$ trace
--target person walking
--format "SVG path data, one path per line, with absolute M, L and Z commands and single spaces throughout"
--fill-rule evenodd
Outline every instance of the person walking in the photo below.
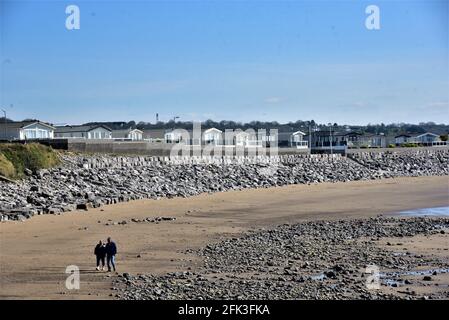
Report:
M 112 241 L 110 237 L 107 238 L 106 251 L 106 255 L 108 271 L 110 272 L 111 270 L 111 264 L 115 273 L 116 270 L 115 261 L 115 256 L 117 252 L 117 248 L 115 243 Z
M 96 246 L 94 250 L 94 254 L 96 255 L 96 270 L 100 270 L 100 261 L 102 266 L 101 269 L 102 270 L 104 270 L 105 266 L 105 262 L 106 250 L 105 246 L 101 240 L 100 240 L 98 244 Z

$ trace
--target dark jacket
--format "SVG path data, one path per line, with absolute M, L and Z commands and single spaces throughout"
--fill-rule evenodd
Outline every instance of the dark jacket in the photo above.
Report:
M 97 244 L 95 248 L 94 253 L 96 256 L 103 257 L 106 255 L 106 247 L 103 245 Z
M 107 243 L 106 246 L 106 253 L 109 257 L 110 256 L 116 255 L 117 251 L 117 248 L 114 242 L 110 241 L 112 242 Z

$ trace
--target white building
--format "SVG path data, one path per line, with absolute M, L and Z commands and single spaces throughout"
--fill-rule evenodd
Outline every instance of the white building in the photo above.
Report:
M 262 146 L 262 140 L 258 139 L 258 135 L 254 131 L 248 130 L 251 132 L 245 131 L 236 131 L 234 135 L 234 146 L 253 147 L 257 147 Z
M 395 139 L 395 144 L 398 145 L 402 145 L 402 144 L 410 142 L 411 136 L 412 135 L 405 134 L 401 134 L 394 137 Z
M 297 131 L 295 132 L 280 132 L 274 135 L 266 136 L 262 137 L 264 142 L 270 143 L 270 145 L 276 145 L 282 148 L 287 147 L 301 149 L 308 149 L 308 141 L 304 139 L 305 133 L 301 131 Z M 273 141 L 276 140 L 278 141 Z
M 304 139 L 305 133 L 301 131 L 296 131 L 291 134 L 290 137 L 289 145 L 294 148 L 301 149 L 307 149 L 308 147 L 308 141 L 305 141 Z
M 169 131 L 164 133 L 164 139 L 166 143 L 179 143 L 186 139 L 186 132 L 188 131 L 181 129 L 174 129 L 176 130 Z
M 407 143 L 412 143 L 425 146 L 429 146 L 446 145 L 446 142 L 442 141 L 439 135 L 433 133 L 427 132 L 425 133 L 416 135 L 404 134 L 399 135 L 395 136 L 395 144 L 399 146 L 404 144 Z
M 112 133 L 112 138 L 116 140 L 125 140 L 138 141 L 143 140 L 143 131 L 142 131 L 138 129 L 123 129 L 121 130 L 113 130 Z
M 78 125 L 74 126 L 66 125 L 68 126 L 56 127 L 54 135 L 55 138 L 63 138 L 71 139 L 69 138 L 88 139 L 112 139 L 112 130 L 104 125 Z
M 203 140 L 204 144 L 209 145 L 222 145 L 223 142 L 222 131 L 218 129 L 214 128 L 212 128 L 205 130 L 203 133 Z
M 435 143 L 436 142 L 441 142 L 441 139 L 439 135 L 433 133 L 427 132 L 426 133 L 418 135 L 412 137 L 412 142 L 421 144 L 426 145 L 431 145 Z
M 44 139 L 53 139 L 54 135 L 55 127 L 48 124 L 36 120 L 36 121 L 10 122 L 0 123 L 0 140 L 21 140 Z

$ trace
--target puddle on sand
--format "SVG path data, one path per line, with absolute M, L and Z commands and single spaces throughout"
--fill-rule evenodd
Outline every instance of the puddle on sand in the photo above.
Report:
M 449 216 L 449 206 L 445 206 L 447 207 L 443 207 L 425 208 L 408 210 L 397 212 L 400 216 L 418 216 L 416 217 L 423 216 Z
M 324 273 L 320 273 L 322 274 L 314 275 L 310 276 L 310 279 L 318 281 L 323 280 L 327 277 L 325 275 Z
M 382 283 L 388 286 L 395 287 L 406 285 L 406 280 L 400 279 L 401 276 L 422 276 L 431 275 L 435 272 L 438 274 L 445 273 L 449 273 L 449 268 L 438 268 L 436 269 L 431 269 L 412 271 L 403 271 L 391 272 L 379 273 L 379 277 Z M 319 281 L 323 281 L 327 278 L 324 273 L 319 274 L 310 276 L 311 280 Z M 445 287 L 447 285 L 440 285 L 441 287 Z
M 385 284 L 388 286 L 392 286 L 397 287 L 397 286 L 406 285 L 405 280 L 401 279 L 398 279 L 398 277 L 405 276 L 422 276 L 431 275 L 435 272 L 438 274 L 445 273 L 449 273 L 449 268 L 441 268 L 439 269 L 432 269 L 412 271 L 406 271 L 392 272 L 380 273 L 380 280 Z

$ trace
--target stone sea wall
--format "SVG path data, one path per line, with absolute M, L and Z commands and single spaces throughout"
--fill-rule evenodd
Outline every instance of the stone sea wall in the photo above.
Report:
M 337 155 L 293 155 L 242 157 L 124 157 L 101 155 L 86 156 L 72 155 L 62 155 L 63 165 L 57 168 L 29 173 L 28 177 L 17 183 L 0 182 L 0 220 L 24 220 L 38 214 L 61 214 L 68 211 L 82 210 L 125 201 L 148 198 L 152 199 L 195 196 L 199 194 L 251 188 L 263 188 L 296 184 L 307 184 L 325 182 L 340 182 L 392 178 L 402 176 L 449 175 L 449 151 L 445 149 L 403 152 L 365 153 L 352 154 L 348 157 Z

